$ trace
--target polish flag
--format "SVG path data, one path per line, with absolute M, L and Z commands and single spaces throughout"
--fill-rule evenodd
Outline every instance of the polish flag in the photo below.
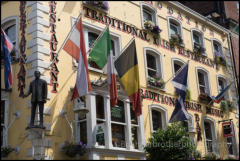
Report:
M 84 37 L 82 23 L 82 18 L 80 18 L 73 30 L 63 49 L 70 55 L 78 61 L 78 67 L 76 83 L 74 89 L 72 97 L 72 100 L 79 97 L 84 96 L 89 92 L 93 91 L 92 90 L 92 89 L 89 77 L 88 65 L 86 51 Z

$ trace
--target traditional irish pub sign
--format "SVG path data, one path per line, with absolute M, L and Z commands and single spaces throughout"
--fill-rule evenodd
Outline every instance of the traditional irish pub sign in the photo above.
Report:
M 157 46 L 168 50 L 174 53 L 178 52 L 179 55 L 186 57 L 192 60 L 203 64 L 213 68 L 215 67 L 215 63 L 214 60 L 209 59 L 208 57 L 196 54 L 195 53 L 180 47 L 179 47 L 177 51 L 174 47 L 171 47 L 169 41 L 159 38 L 154 37 L 153 35 L 148 33 L 146 30 L 137 28 L 134 24 L 129 24 L 123 21 L 109 16 L 104 13 L 101 12 L 88 7 L 89 6 L 83 6 L 84 11 L 85 13 L 84 15 L 85 17 L 98 22 L 104 24 L 108 25 L 115 29 L 119 30 L 127 34 L 130 34 L 145 41 L 150 42 L 150 37 L 154 38 L 153 39 L 153 44 Z M 205 25 L 202 29 L 206 30 Z M 189 18 L 188 21 L 190 21 Z

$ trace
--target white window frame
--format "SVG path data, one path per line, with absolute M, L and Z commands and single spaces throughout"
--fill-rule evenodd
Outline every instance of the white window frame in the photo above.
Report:
M 141 10 L 141 14 L 142 22 L 141 20 L 142 24 L 142 28 L 146 28 L 144 27 L 144 23 L 143 10 L 144 8 L 151 11 L 153 13 L 149 13 L 152 14 L 152 19 L 153 21 L 152 22 L 156 25 L 158 25 L 157 12 L 157 11 L 154 7 L 149 4 L 145 2 L 141 2 L 140 4 Z
M 148 53 L 155 57 L 157 60 L 156 59 L 157 72 L 162 79 L 164 79 L 164 75 L 162 71 L 163 71 L 162 58 L 162 54 L 160 53 L 155 49 L 147 47 L 145 47 L 144 50 L 144 56 L 145 66 L 146 80 L 147 80 L 149 76 L 148 73 L 147 60 L 147 56 L 146 56 Z
M 87 56 L 88 59 L 89 55 L 88 51 L 89 49 L 88 43 L 89 45 L 88 36 L 88 32 L 90 31 L 94 33 L 99 34 L 104 30 L 104 28 L 93 25 L 84 21 L 82 22 L 83 26 L 83 30 L 85 43 L 86 52 L 88 53 Z M 113 57 L 114 61 L 120 54 L 121 46 L 122 39 L 121 41 L 121 35 L 115 33 L 110 31 L 111 40 L 115 41 L 114 42 L 115 56 Z M 88 66 L 89 70 L 94 71 L 99 73 L 103 73 L 103 69 L 101 70 L 92 67 L 91 68 L 89 64 Z M 73 26 L 76 20 L 76 18 L 72 17 L 71 18 L 71 26 Z M 78 63 L 77 63 L 75 59 L 73 59 L 74 64 L 76 67 Z
M 168 111 L 163 107 L 156 104 L 152 104 L 150 105 L 149 106 L 149 116 L 150 114 L 149 120 L 150 118 L 151 133 L 152 135 L 155 131 L 153 129 L 152 114 L 152 110 L 154 110 L 159 111 L 162 115 L 162 129 L 165 130 L 166 130 L 166 129 L 168 125 Z
M 204 51 L 203 55 L 207 56 L 206 52 L 207 54 L 206 50 L 207 50 L 205 46 L 204 33 L 201 31 L 197 29 L 191 29 L 191 33 L 192 43 L 192 48 L 194 51 L 194 41 L 193 34 L 195 31 L 200 38 L 200 44 L 199 45 L 203 47 L 204 49 L 205 47 L 205 53 Z
M 19 49 L 18 43 L 19 37 L 18 39 L 19 27 L 18 16 L 16 15 L 12 16 L 10 16 L 2 20 L 1 21 L 1 26 L 4 30 L 12 25 L 14 25 L 15 23 L 16 27 L 16 33 L 15 48 L 15 53 L 16 51 L 15 55 L 17 59 L 18 57 L 18 47 Z
M 202 120 L 203 130 L 204 139 L 205 149 L 206 154 L 208 154 L 207 149 L 207 144 L 205 129 L 204 122 L 206 121 L 210 123 L 211 126 L 212 140 L 213 138 L 212 143 L 213 151 L 219 158 L 219 151 L 218 138 L 217 134 L 216 121 L 212 118 L 208 116 L 204 116 Z
M 207 85 L 207 90 L 209 95 L 211 96 L 211 87 L 209 73 L 207 70 L 201 67 L 196 67 L 196 75 L 197 79 L 195 80 L 197 80 L 198 90 L 198 94 L 200 94 L 200 88 L 199 84 L 198 71 L 201 70 L 199 71 L 203 73 L 205 78 L 204 77 L 205 83 L 205 88 Z
M 4 91 L 1 91 L 1 100 L 3 100 L 5 104 L 4 120 L 3 136 L 3 144 L 2 146 L 4 147 L 8 145 L 8 123 L 9 107 L 9 102 L 10 104 L 9 99 L 9 93 Z
M 138 125 L 131 124 L 130 106 L 130 102 L 128 98 L 125 96 L 118 95 L 118 99 L 123 101 L 124 103 L 125 119 L 125 123 L 122 123 L 111 121 L 111 116 L 110 99 L 109 92 L 107 91 L 99 90 L 97 89 L 90 93 L 91 94 L 86 95 L 86 103 L 87 109 L 90 111 L 86 114 L 87 128 L 87 147 L 91 148 L 92 147 L 103 149 L 124 150 L 135 152 L 143 152 L 144 150 L 142 145 L 145 145 L 144 124 L 143 116 L 141 115 L 137 118 L 138 122 Z M 96 106 L 96 95 L 100 95 L 104 97 L 104 108 L 105 124 L 104 122 L 105 128 L 104 138 L 105 140 L 105 145 L 97 145 L 96 142 L 96 138 L 95 133 L 94 131 L 97 124 L 96 112 L 96 108 L 90 108 Z M 126 148 L 117 147 L 113 147 L 112 142 L 112 130 L 111 125 L 112 123 L 122 125 L 126 126 L 125 127 L 125 138 Z M 137 127 L 138 135 L 138 149 L 133 149 L 132 144 L 132 135 L 131 128 L 132 126 Z M 80 142 L 80 131 L 78 126 L 78 122 L 76 121 L 78 116 L 79 115 L 75 114 L 75 120 L 76 136 L 75 140 Z
M 171 21 L 175 21 L 173 22 L 175 23 L 179 26 L 177 26 L 174 24 L 173 24 L 178 30 L 178 34 L 180 34 L 183 41 L 184 39 L 183 38 L 182 23 L 177 19 L 171 16 L 169 16 L 167 17 L 168 23 L 168 31 L 169 39 L 171 39 L 171 31 L 170 27 Z
M 224 88 L 226 88 L 228 83 L 227 80 L 227 78 L 222 75 L 217 75 L 216 78 L 217 83 L 217 87 L 218 95 L 221 91 L 219 89 L 219 79 L 221 79 L 222 80 L 224 84 Z M 224 95 L 225 99 L 231 100 L 230 99 L 229 90 L 227 90 Z

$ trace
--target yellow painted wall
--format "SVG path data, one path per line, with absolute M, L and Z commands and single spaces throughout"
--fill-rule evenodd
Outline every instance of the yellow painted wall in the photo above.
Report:
M 56 10 L 57 21 L 56 22 L 56 36 L 58 41 L 57 52 L 59 51 L 59 62 L 57 65 L 59 70 L 58 79 L 59 86 L 57 87 L 58 93 L 51 93 L 51 99 L 47 101 L 46 106 L 51 108 L 51 115 L 44 118 L 44 122 L 48 122 L 52 124 L 51 131 L 46 133 L 46 138 L 51 138 L 51 148 L 46 149 L 46 153 L 52 156 L 53 159 L 68 159 L 60 150 L 60 144 L 70 139 L 70 129 L 64 117 L 59 117 L 59 113 L 62 109 L 66 109 L 69 120 L 73 120 L 73 103 L 70 101 L 71 97 L 70 87 L 74 86 L 76 79 L 76 73 L 73 69 L 72 57 L 67 54 L 64 50 L 60 49 L 71 28 L 71 17 L 77 18 L 82 9 L 82 2 L 57 1 Z M 20 145 L 21 149 L 18 155 L 11 153 L 8 159 L 31 159 L 26 156 L 26 149 L 31 147 L 31 142 L 26 138 L 27 134 L 25 128 L 27 125 L 27 117 L 30 116 L 30 108 L 27 107 L 27 101 L 30 100 L 30 97 L 23 99 L 18 97 L 19 92 L 17 89 L 17 74 L 19 70 L 18 63 L 12 65 L 14 84 L 12 87 L 13 90 L 10 94 L 9 123 L 13 118 L 13 105 L 17 110 L 21 111 L 21 115 L 20 119 L 16 120 L 9 130 L 8 143 L 12 146 Z M 140 85 L 142 89 L 148 89 L 146 79 L 144 55 L 144 47 L 149 47 L 157 50 L 162 56 L 162 69 L 165 81 L 172 77 L 172 58 L 179 58 L 185 62 L 189 59 L 177 54 L 177 51 L 174 53 L 162 47 L 154 45 L 151 34 L 149 43 L 136 37 L 137 50 L 140 75 Z M 141 21 L 141 14 L 139 2 L 117 2 L 109 1 L 110 8 L 108 16 L 113 17 L 133 25 L 142 30 Z M 202 67 L 209 72 L 209 78 L 211 89 L 211 94 L 215 96 L 218 94 L 216 75 L 221 74 L 228 78 L 225 69 L 221 67 L 218 71 L 215 68 L 209 67 L 200 63 L 190 60 L 189 69 L 189 87 L 191 91 L 191 102 L 198 102 L 198 91 L 196 73 L 196 67 Z M 143 99 L 143 114 L 146 142 L 151 136 L 149 109 L 149 104 L 158 104 L 168 110 L 168 120 L 173 112 L 174 107 Z M 162 9 L 156 9 L 158 14 L 158 26 L 162 29 L 161 38 L 169 41 L 168 25 L 167 18 L 169 15 L 166 7 L 171 5 L 166 2 L 162 2 Z M 194 18 L 192 15 L 188 15 L 191 19 L 191 25 L 186 24 L 185 12 L 181 11 L 183 19 L 182 23 L 182 27 L 185 49 L 192 51 L 192 41 L 190 29 L 195 28 Z M 1 5 L 1 19 L 14 15 L 19 15 L 19 2 L 8 2 Z M 211 41 L 212 36 L 209 33 L 210 26 L 206 26 L 207 30 L 204 34 L 204 40 L 207 54 L 210 59 L 214 58 Z M 109 28 L 111 32 L 121 35 L 121 45 L 123 49 L 132 38 L 132 35 L 127 34 L 114 28 Z M 170 82 L 166 84 L 165 93 L 152 89 L 149 90 L 172 97 L 176 97 L 174 93 L 174 88 Z M 199 142 L 197 149 L 201 151 L 204 156 L 205 153 L 204 138 L 201 118 L 205 115 L 205 107 L 203 107 L 203 114 L 199 113 L 203 140 Z M 227 37 L 214 29 L 214 38 L 218 39 L 222 43 L 224 47 L 228 48 Z M 222 118 L 211 116 L 216 121 L 216 127 L 221 141 L 223 141 L 221 124 L 217 123 Z M 83 21 L 104 28 L 105 25 L 90 19 L 83 16 Z M 236 126 L 237 120 L 232 112 L 229 117 L 223 119 L 232 118 L 237 131 L 240 130 Z M 97 80 L 98 74 L 90 72 L 90 80 Z M 116 159 L 116 156 L 99 156 L 103 159 Z M 25 34 L 26 40 L 32 40 L 32 35 Z M 221 148 L 220 155 L 226 154 L 226 149 Z M 32 80 L 26 77 L 27 88 Z M 44 28 L 44 32 L 50 34 L 50 28 Z M 26 49 L 26 56 L 31 54 L 31 49 Z M 174 12 L 173 17 L 177 17 L 177 9 L 173 8 Z M 45 47 L 49 47 L 49 41 L 44 41 Z M 27 14 L 31 12 L 31 7 L 26 8 Z M 204 23 L 197 20 L 201 32 L 201 24 Z M 31 64 L 27 64 L 27 71 L 31 68 Z M 1 81 L 3 78 L 3 70 L 1 67 Z M 49 71 L 45 71 L 44 75 L 49 76 Z M 52 87 L 48 85 L 48 91 L 51 92 Z M 48 6 L 48 2 L 43 2 L 44 6 Z M 27 25 L 31 25 L 32 21 L 27 21 Z M 195 112 L 189 111 L 194 117 Z M 220 105 L 214 104 L 215 109 Z M 49 57 L 46 56 L 46 61 L 49 61 Z M 196 121 L 194 121 L 194 126 L 196 129 Z M 156 8 L 156 2 L 152 5 Z M 3 80 L 1 86 L 4 89 Z M 19 42 L 20 40 L 20 31 L 19 33 Z M 230 98 L 231 93 L 229 92 Z

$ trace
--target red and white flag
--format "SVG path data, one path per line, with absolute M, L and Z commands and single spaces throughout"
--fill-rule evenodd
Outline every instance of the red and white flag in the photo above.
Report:
M 84 96 L 89 92 L 93 91 L 92 90 L 92 89 L 89 77 L 88 65 L 86 51 L 84 37 L 82 23 L 82 18 L 80 18 L 80 19 L 74 27 L 74 28 L 65 45 L 63 49 L 70 55 L 78 61 L 78 69 L 77 74 L 76 85 L 75 85 L 72 97 L 72 100 L 79 97 Z
M 118 98 L 117 94 L 116 79 L 116 71 L 114 66 L 113 57 L 113 52 L 114 51 L 110 50 L 110 53 L 108 57 L 108 64 L 107 62 L 108 70 L 108 76 L 107 78 L 110 89 L 110 101 L 111 107 L 115 107 L 113 106 L 117 105 L 117 99 L 118 101 L 117 96 Z

